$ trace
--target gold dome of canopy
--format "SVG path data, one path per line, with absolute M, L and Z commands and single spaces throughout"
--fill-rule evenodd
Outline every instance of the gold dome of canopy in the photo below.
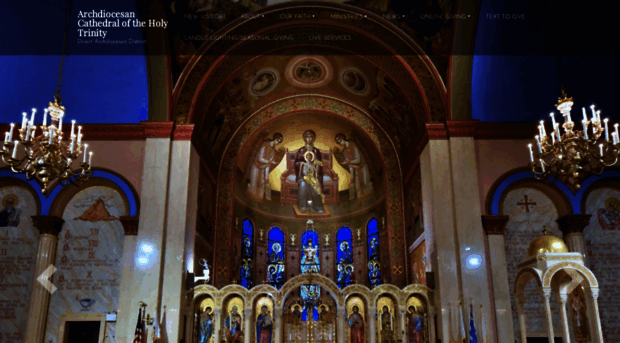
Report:
M 543 253 L 564 253 L 568 252 L 568 248 L 562 239 L 552 235 L 548 235 L 546 227 L 543 227 L 543 235 L 537 238 L 530 243 L 527 254 L 529 258 Z

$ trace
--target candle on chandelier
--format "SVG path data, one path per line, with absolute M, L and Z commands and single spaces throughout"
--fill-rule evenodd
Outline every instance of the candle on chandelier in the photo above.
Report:
M 62 133 L 62 122 L 63 118 L 61 117 L 59 120 L 59 129 Z
M 541 133 L 541 139 L 546 136 L 546 133 L 544 125 L 544 121 L 541 121 L 540 127 L 542 132 Z
M 601 144 L 603 143 L 599 144 L 600 154 L 602 158 L 603 155 L 603 144 Z
M 612 132 L 612 139 L 614 146 L 617 142 L 615 141 L 617 140 L 617 136 L 615 132 Z
M 13 142 L 15 143 L 12 155 L 12 158 L 15 159 L 16 157 L 16 153 L 17 147 L 19 143 L 19 142 L 20 141 L 16 140 Z
M 27 113 L 25 112 L 22 113 L 23 117 L 22 122 L 21 129 L 24 129 L 25 124 L 26 126 L 27 118 L 26 120 Z
M 544 174 L 545 170 L 544 163 L 542 159 L 539 160 L 541 165 L 542 171 Z
M 73 154 L 74 152 L 74 147 L 75 141 L 73 136 L 72 136 L 70 148 L 70 153 Z
M 584 133 L 586 141 L 588 139 L 587 126 L 587 119 L 585 119 L 582 121 Z
M 75 124 L 76 121 L 74 120 L 70 121 L 72 122 L 71 131 L 71 136 L 73 139 L 74 134 L 74 130 Z
M 88 146 L 88 144 L 84 144 L 84 150 L 83 163 L 86 163 L 86 155 L 88 154 L 86 154 Z
M 555 145 L 555 133 L 556 132 L 552 133 L 551 138 L 552 136 L 552 145 Z
M 528 144 L 528 147 L 529 149 L 531 162 L 535 161 L 534 160 L 534 158 L 532 148 L 532 144 L 530 144 L 532 143 Z
M 541 125 L 538 126 L 539 131 L 539 135 L 542 137 L 543 136 L 542 131 L 542 123 L 541 121 Z
M 8 141 L 10 141 L 12 138 L 13 134 L 13 130 L 15 125 L 14 123 L 10 123 L 9 139 Z
M 556 130 L 558 141 L 559 142 L 561 142 L 562 141 L 559 127 L 559 124 L 556 124 Z
M 586 111 L 585 107 L 582 107 L 583 119 L 582 121 L 587 121 L 587 118 Z
M 36 108 L 32 108 L 32 112 L 30 122 L 33 123 L 34 121 L 35 114 L 36 112 Z
M 615 133 L 617 138 L 620 139 L 619 130 L 618 131 L 619 124 L 617 123 L 614 125 L 615 129 Z
M 44 115 L 43 122 L 42 126 L 46 126 L 47 122 L 47 118 L 48 110 L 47 108 L 45 109 L 44 110 Z
M 9 132 L 5 132 L 5 138 L 4 142 L 7 143 L 9 140 Z
M 93 153 L 91 150 L 89 153 L 89 159 L 88 164 L 91 165 L 92 163 L 92 157 Z
M 30 122 L 28 122 L 26 135 L 25 137 L 25 141 L 28 141 L 30 137 L 31 127 L 32 129 L 32 123 Z
M 552 118 L 553 127 L 555 128 L 556 126 L 556 122 L 554 117 L 554 113 L 552 113 L 554 112 L 550 113 L 550 117 Z
M 600 122 L 601 120 L 600 115 L 601 111 L 599 110 L 597 110 L 596 113 L 597 117 L 597 121 Z
M 591 105 L 590 107 L 592 112 L 592 120 L 593 122 L 597 121 L 597 117 L 595 109 L 595 105 Z
M 608 122 L 608 118 L 607 118 L 604 120 L 605 128 L 606 141 L 609 141 L 609 137 Z
M 541 142 L 540 144 L 539 136 L 535 136 L 535 137 L 537 144 L 539 152 L 540 153 L 542 153 Z
M 81 143 L 82 135 L 83 134 L 78 134 L 77 139 L 78 144 Z

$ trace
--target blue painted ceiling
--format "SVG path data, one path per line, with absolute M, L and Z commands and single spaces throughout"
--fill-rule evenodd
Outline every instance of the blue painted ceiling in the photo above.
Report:
M 571 1 L 561 3 L 549 0 L 511 1 L 482 0 L 477 28 L 472 75 L 472 90 L 471 94 L 472 118 L 487 122 L 536 122 L 542 120 L 549 121 L 549 113 L 555 110 L 555 105 L 563 87 L 568 95 L 574 98 L 573 117 L 581 118 L 581 108 L 596 104 L 603 118 L 609 117 L 612 122 L 618 121 L 620 116 L 615 113 L 614 100 L 616 95 L 615 82 L 620 76 L 620 68 L 616 68 L 618 57 L 608 52 L 607 45 L 599 44 L 600 40 L 607 39 L 604 19 L 599 16 L 600 21 L 594 27 L 588 14 L 595 10 L 584 5 L 573 7 Z M 579 18 L 572 12 L 563 12 L 565 8 L 578 12 Z
M 147 119 L 148 94 L 146 60 L 143 45 L 84 44 L 79 42 L 77 20 L 80 11 L 100 10 L 136 12 L 136 2 L 119 0 L 108 0 L 104 2 L 74 0 L 68 37 L 67 56 L 65 60 L 61 92 L 62 102 L 67 110 L 65 122 L 74 118 L 79 123 L 137 123 Z M 28 2 L 6 1 L 0 4 L 1 17 L 0 32 L 7 33 L 0 37 L 0 67 L 2 78 L 0 85 L 0 109 L 2 113 L 0 122 L 19 122 L 23 111 L 28 112 L 34 107 L 38 109 L 39 117 L 34 121 L 40 123 L 42 111 L 53 98 L 57 88 L 67 8 L 47 2 Z M 125 29 L 110 29 L 106 39 L 142 39 L 141 29 L 132 28 Z

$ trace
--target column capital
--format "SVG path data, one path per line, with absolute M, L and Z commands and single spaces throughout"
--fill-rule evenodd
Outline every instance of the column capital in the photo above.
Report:
M 119 219 L 123 227 L 124 233 L 126 236 L 133 235 L 137 235 L 138 233 L 139 216 L 121 216 Z
M 551 288 L 543 288 L 542 287 L 541 292 L 546 301 L 549 301 L 551 294 L 552 291 Z
M 481 215 L 483 226 L 487 235 L 504 235 L 506 230 L 506 225 L 509 220 L 509 216 L 505 215 Z
M 559 299 L 558 299 L 560 304 L 565 305 L 568 301 L 568 294 L 562 293 L 559 294 Z
M 31 217 L 33 222 L 34 227 L 35 227 L 39 230 L 40 234 L 45 234 L 52 235 L 58 237 L 64 223 L 64 221 L 62 218 L 52 215 L 37 215 Z
M 562 217 L 556 220 L 559 226 L 559 228 L 565 236 L 572 233 L 583 233 L 583 230 L 590 224 L 590 219 L 592 215 L 588 214 L 584 215 L 580 214 L 570 214 Z

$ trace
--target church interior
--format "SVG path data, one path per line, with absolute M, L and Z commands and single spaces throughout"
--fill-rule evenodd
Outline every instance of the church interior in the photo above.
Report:
M 572 21 L 577 1 L 343 0 L 307 1 L 271 0 L 113 0 L 104 2 L 62 0 L 2 5 L 4 32 L 16 32 L 0 40 L 2 81 L 0 132 L 4 133 L 0 179 L 0 343 L 328 343 L 447 343 L 620 342 L 619 252 L 620 236 L 620 143 L 612 82 L 620 76 L 601 21 L 596 32 L 564 23 Z M 582 15 L 599 13 L 597 8 L 579 7 Z

